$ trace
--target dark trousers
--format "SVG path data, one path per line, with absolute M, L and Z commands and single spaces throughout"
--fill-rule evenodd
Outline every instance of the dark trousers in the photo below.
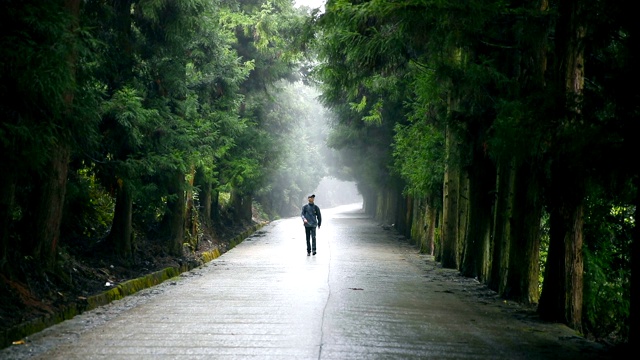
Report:
M 316 253 L 316 227 L 305 227 L 306 243 L 307 247 L 307 251 L 308 253 L 312 251 Z M 312 243 L 309 241 L 312 240 Z

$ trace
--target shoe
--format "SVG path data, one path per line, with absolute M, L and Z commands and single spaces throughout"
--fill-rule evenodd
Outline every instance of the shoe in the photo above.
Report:
M 316 254 L 315 250 L 313 253 L 314 257 Z
M 307 252 L 307 256 L 310 256 L 310 252 Z M 315 256 L 315 253 L 314 254 Z

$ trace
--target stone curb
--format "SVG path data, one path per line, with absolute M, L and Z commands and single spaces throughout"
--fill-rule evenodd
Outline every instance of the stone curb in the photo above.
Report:
M 176 277 L 185 272 L 203 265 L 222 255 L 218 248 L 201 254 L 200 262 L 184 264 L 179 267 L 171 267 L 163 269 L 139 278 L 126 281 L 105 292 L 88 297 L 85 301 L 62 307 L 58 312 L 41 316 L 17 325 L 5 330 L 0 333 L 0 350 L 9 347 L 14 342 L 41 331 L 47 328 L 72 318 L 85 312 L 110 303 L 136 293 L 141 290 L 157 285 L 165 281 Z M 252 234 L 268 223 L 264 222 L 253 226 L 231 239 L 226 251 L 230 250 L 239 244 Z

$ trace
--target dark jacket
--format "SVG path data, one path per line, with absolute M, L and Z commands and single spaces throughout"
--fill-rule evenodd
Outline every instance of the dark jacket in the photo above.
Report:
M 316 226 L 320 227 L 322 221 L 320 208 L 314 204 L 309 203 L 302 206 L 301 217 L 303 219 L 307 219 L 307 222 L 303 224 L 307 227 L 316 227 Z

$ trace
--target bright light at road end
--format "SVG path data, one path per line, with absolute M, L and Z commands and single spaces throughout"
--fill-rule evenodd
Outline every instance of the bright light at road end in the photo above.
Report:
M 295 6 L 297 7 L 302 6 L 306 6 L 312 9 L 319 8 L 322 13 L 324 10 L 325 0 L 295 0 Z

